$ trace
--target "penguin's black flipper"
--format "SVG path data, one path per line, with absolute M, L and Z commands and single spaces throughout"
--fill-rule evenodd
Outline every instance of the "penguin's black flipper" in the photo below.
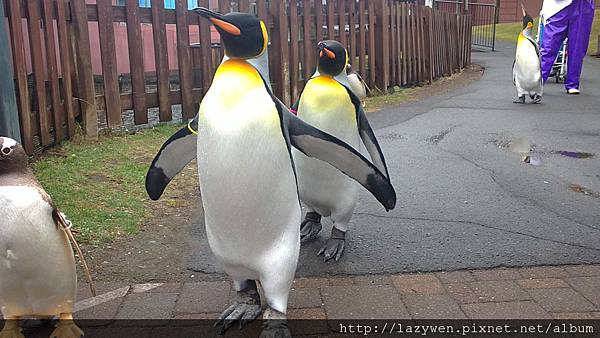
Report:
M 149 197 L 153 200 L 158 200 L 171 180 L 188 164 L 197 157 L 197 139 L 196 132 L 198 115 L 189 124 L 178 131 L 165 142 L 157 154 L 152 163 L 146 176 L 145 186 Z
M 328 163 L 358 182 L 370 192 L 384 207 L 388 211 L 394 208 L 396 203 L 396 193 L 389 179 L 371 162 L 352 147 L 339 139 L 308 124 L 290 112 L 280 101 L 275 98 L 282 120 L 282 127 L 284 135 L 291 145 L 306 155 Z
M 358 125 L 359 134 L 375 166 L 383 173 L 384 173 L 389 181 L 389 175 L 385 159 L 375 135 L 369 123 L 359 98 L 351 91 L 348 87 L 344 86 L 346 89 L 356 110 L 356 118 Z

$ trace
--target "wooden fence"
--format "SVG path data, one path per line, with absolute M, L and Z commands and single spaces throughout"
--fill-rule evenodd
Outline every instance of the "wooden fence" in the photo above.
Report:
M 175 110 L 185 119 L 193 117 L 223 55 L 220 43 L 211 43 L 211 25 L 187 9 L 188 0 L 176 0 L 176 9 L 164 9 L 164 0 L 152 0 L 150 8 L 140 8 L 137 0 L 126 0 L 125 6 L 113 6 L 111 0 L 98 0 L 98 4 L 87 4 L 82 0 L 3 0 L 9 26 L 23 144 L 28 152 L 47 147 L 73 135 L 79 121 L 86 136 L 96 137 L 100 124 L 114 129 L 123 126 L 125 114 L 133 115 L 132 123 L 136 125 L 173 120 Z M 405 86 L 433 80 L 456 72 L 470 63 L 471 25 L 470 16 L 443 12 L 394 0 L 288 0 L 284 1 L 250 0 L 220 0 L 210 8 L 221 12 L 244 11 L 254 13 L 266 23 L 270 34 L 270 74 L 275 94 L 288 104 L 297 99 L 306 81 L 314 71 L 316 59 L 316 43 L 324 39 L 335 39 L 347 46 L 353 67 L 363 76 L 369 86 L 384 92 L 392 86 Z M 153 48 L 149 50 L 143 48 L 141 25 L 151 25 Z M 166 25 L 176 25 L 176 50 L 167 50 Z M 128 60 L 118 60 L 116 50 L 116 39 L 128 40 Z M 102 76 L 94 78 L 91 61 L 93 53 L 101 53 Z M 99 46 L 90 46 L 90 24 L 98 24 Z M 143 58 L 155 58 L 156 72 L 145 72 Z M 118 74 L 117 63 L 129 62 L 130 74 Z M 115 36 L 115 25 L 126 25 L 126 37 Z M 177 59 L 177 69 L 169 69 L 168 55 Z M 191 29 L 199 31 L 199 41 L 190 41 Z M 206 7 L 214 1 L 198 0 L 198 5 Z M 31 74 L 26 70 L 30 59 Z

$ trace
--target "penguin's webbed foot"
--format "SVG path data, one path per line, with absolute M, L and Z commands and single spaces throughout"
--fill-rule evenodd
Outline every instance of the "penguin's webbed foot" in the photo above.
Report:
M 513 103 L 522 104 L 526 103 L 525 102 L 525 98 L 526 99 L 525 95 L 524 95 L 517 97 L 517 100 L 513 101 Z
M 541 103 L 542 96 L 538 95 L 535 95 L 532 100 L 532 104 L 537 104 Z
M 72 321 L 64 321 L 60 320 L 55 329 L 51 334 L 49 338 L 79 338 L 84 336 L 84 332 Z
M 291 338 L 292 336 L 287 323 L 286 315 L 273 309 L 269 307 L 265 312 L 264 317 L 263 315 L 264 325 L 263 330 L 260 335 L 260 338 Z
M 322 229 L 321 221 L 321 217 L 318 213 L 314 212 L 308 212 L 304 220 L 301 224 L 300 233 L 302 242 L 308 241 L 315 238 L 319 234 Z
M 225 310 L 220 316 L 214 327 L 219 327 L 219 334 L 222 335 L 238 320 L 241 328 L 248 323 L 256 319 L 262 312 L 260 300 L 260 297 L 256 289 L 256 283 L 254 287 L 238 292 L 238 298 L 235 303 Z
M 332 235 L 327 241 L 325 245 L 320 249 L 317 255 L 323 255 L 325 263 L 334 257 L 337 262 L 341 257 L 345 248 L 345 232 L 335 228 L 332 229 Z

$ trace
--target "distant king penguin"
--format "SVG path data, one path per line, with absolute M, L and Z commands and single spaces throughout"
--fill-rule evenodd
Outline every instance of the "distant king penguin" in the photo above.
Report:
M 539 48 L 532 36 L 533 21 L 532 17 L 528 15 L 522 6 L 523 18 L 523 28 L 518 37 L 515 59 L 513 66 L 513 82 L 517 89 L 518 97 L 515 103 L 524 103 L 527 95 L 532 99 L 532 103 L 540 103 L 543 93 L 543 85 L 541 71 L 541 66 Z
M 210 87 L 200 104 L 198 116 L 165 143 L 153 161 L 146 178 L 146 189 L 152 199 L 158 199 L 172 178 L 196 156 L 197 161 L 208 242 L 219 264 L 233 280 L 237 295 L 236 302 L 223 312 L 217 324 L 223 332 L 237 321 L 242 325 L 256 318 L 261 312 L 261 303 L 256 281 L 260 282 L 268 306 L 263 318 L 268 319 L 262 336 L 290 336 L 285 321 L 288 297 L 296 269 L 300 246 L 299 224 L 302 219 L 291 146 L 306 154 L 328 162 L 361 183 L 388 209 L 395 207 L 396 195 L 385 174 L 352 147 L 338 139 L 309 125 L 292 114 L 271 92 L 268 74 L 267 46 L 268 38 L 265 24 L 251 14 L 231 13 L 224 15 L 199 7 L 196 12 L 214 25 L 223 39 L 226 57 L 217 70 Z
M 362 140 L 374 164 L 389 180 L 388 171 L 383 154 L 363 109 L 360 100 L 348 80 L 346 69 L 349 55 L 343 45 L 336 41 L 329 40 L 318 43 L 318 64 L 317 71 L 307 83 L 298 102 L 297 115 L 304 121 L 331 134 L 347 143 L 359 152 Z M 316 236 L 322 228 L 321 217 L 330 217 L 334 223 L 330 238 L 317 254 L 323 255 L 325 261 L 333 258 L 338 261 L 344 250 L 346 232 L 358 198 L 358 186 L 356 182 L 324 162 L 307 157 L 299 151 L 293 150 L 294 161 L 296 162 L 300 197 L 308 209 L 305 220 L 301 224 L 301 239 L 308 240 Z
M 53 205 L 51 198 L 43 189 L 28 166 L 28 159 L 24 150 L 14 139 L 0 136 L 0 309 L 6 321 L 4 328 L 0 333 L 0 338 L 23 338 L 17 320 L 25 316 L 43 317 L 59 316 L 60 320 L 50 337 L 63 338 L 73 338 L 83 336 L 83 332 L 74 324 L 72 315 L 77 289 L 75 260 L 71 245 L 65 232 L 61 228 L 61 222 L 64 218 Z

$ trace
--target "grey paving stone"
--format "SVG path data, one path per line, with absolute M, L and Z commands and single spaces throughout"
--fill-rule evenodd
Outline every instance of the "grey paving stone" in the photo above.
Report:
M 183 286 L 175 308 L 176 314 L 187 313 L 220 313 L 233 303 L 231 287 L 229 282 L 222 281 L 220 282 L 209 282 L 185 283 Z
M 310 308 L 321 307 L 322 302 L 319 289 L 315 288 L 298 288 L 296 289 L 292 289 L 289 296 L 288 307 L 297 309 L 302 308 Z
M 497 280 L 495 281 L 488 281 L 474 282 L 469 284 L 470 289 L 472 290 L 480 301 L 497 302 L 501 302 L 517 300 L 527 300 L 531 298 L 527 293 L 514 282 L 509 280 Z
M 462 319 L 466 318 L 459 306 L 453 298 L 448 295 L 424 295 L 408 294 L 402 296 L 405 304 L 413 318 L 418 319 Z
M 116 319 L 169 319 L 173 316 L 173 312 L 177 298 L 177 294 L 155 293 L 145 293 L 143 294 L 129 294 L 124 300 L 117 314 Z
M 565 266 L 564 269 L 572 276 L 600 276 L 600 265 L 576 265 L 572 266 Z
M 480 270 L 472 271 L 473 276 L 478 280 L 481 281 L 509 280 L 523 279 L 522 278 L 518 270 L 518 269 L 497 268 L 497 269 L 484 270 Z
M 391 277 L 394 285 L 400 292 L 402 294 L 442 294 L 446 292 L 440 281 L 434 274 L 405 274 L 403 275 L 395 275 Z
M 555 288 L 559 288 L 570 287 L 564 280 L 555 278 L 542 278 L 540 279 L 525 279 L 516 281 L 519 286 L 525 289 L 534 289 Z
M 522 276 L 527 279 L 532 278 L 532 279 L 551 278 L 561 278 L 568 277 L 569 275 L 566 270 L 561 267 L 557 266 L 556 267 L 552 266 L 541 266 L 539 267 L 528 267 L 520 269 L 519 271 Z
M 520 302 L 511 302 L 489 303 L 479 303 L 465 304 L 460 306 L 468 318 L 475 319 L 548 319 L 552 317 L 540 306 L 534 302 L 530 301 L 524 301 Z
M 570 288 L 563 288 L 561 289 L 543 289 L 527 290 L 533 299 L 545 309 L 550 312 L 584 312 L 593 311 L 597 308 L 582 296 Z
M 409 314 L 402 302 L 397 290 L 391 286 L 358 286 L 337 286 L 325 287 L 321 289 L 327 315 L 329 319 L 381 319 L 410 318 Z
M 471 282 L 475 281 L 473 275 L 468 271 L 454 271 L 450 272 L 439 272 L 435 274 L 441 281 L 441 282 L 446 284 L 449 283 L 460 283 Z
M 578 292 L 598 307 L 600 307 L 600 277 L 576 277 L 567 279 L 568 283 Z

